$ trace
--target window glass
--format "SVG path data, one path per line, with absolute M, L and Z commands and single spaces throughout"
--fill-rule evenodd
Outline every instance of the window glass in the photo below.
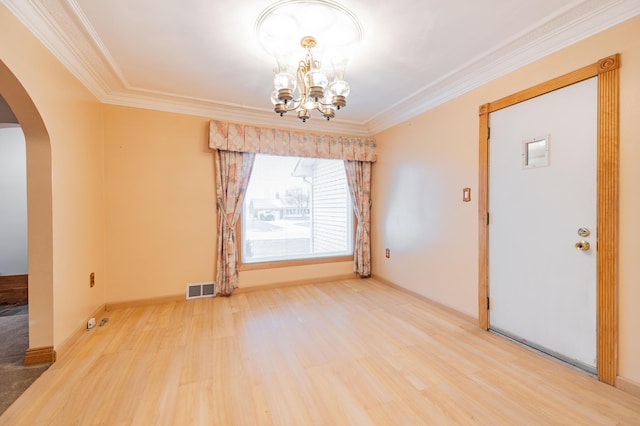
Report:
M 353 255 L 353 215 L 343 161 L 335 160 L 274 156 L 257 154 L 243 206 L 242 217 L 242 264 L 328 257 Z

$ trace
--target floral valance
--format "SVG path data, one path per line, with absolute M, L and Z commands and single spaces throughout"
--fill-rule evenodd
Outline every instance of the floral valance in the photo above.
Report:
M 213 149 L 242 152 L 251 152 L 267 154 L 319 158 L 353 160 L 372 162 L 376 162 L 376 144 L 373 139 L 319 134 L 282 129 L 264 128 L 241 124 L 212 120 L 210 124 L 210 132 L 209 147 Z

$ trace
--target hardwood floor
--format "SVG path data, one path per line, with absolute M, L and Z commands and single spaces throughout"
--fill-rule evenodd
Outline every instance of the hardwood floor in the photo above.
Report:
M 372 279 L 343 281 L 242 293 L 228 298 L 203 299 L 110 311 L 108 324 L 88 332 L 0 417 L 0 425 L 333 425 L 515 424 L 519 425 L 552 424 L 640 424 L 640 400 L 598 381 L 592 377 L 493 334 L 480 330 L 476 325 Z

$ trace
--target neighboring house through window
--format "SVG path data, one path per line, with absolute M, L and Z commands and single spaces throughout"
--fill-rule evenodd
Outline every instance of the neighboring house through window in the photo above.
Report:
M 250 264 L 281 261 L 330 258 L 353 255 L 354 219 L 343 160 L 290 157 L 257 154 L 243 206 L 241 238 L 242 264 Z

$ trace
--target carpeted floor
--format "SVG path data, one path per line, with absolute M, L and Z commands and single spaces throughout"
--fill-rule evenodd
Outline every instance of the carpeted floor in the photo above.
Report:
M 28 308 L 26 304 L 17 306 L 0 306 L 0 414 L 6 410 L 51 364 L 43 364 L 27 367 L 23 365 L 25 352 L 28 347 Z

